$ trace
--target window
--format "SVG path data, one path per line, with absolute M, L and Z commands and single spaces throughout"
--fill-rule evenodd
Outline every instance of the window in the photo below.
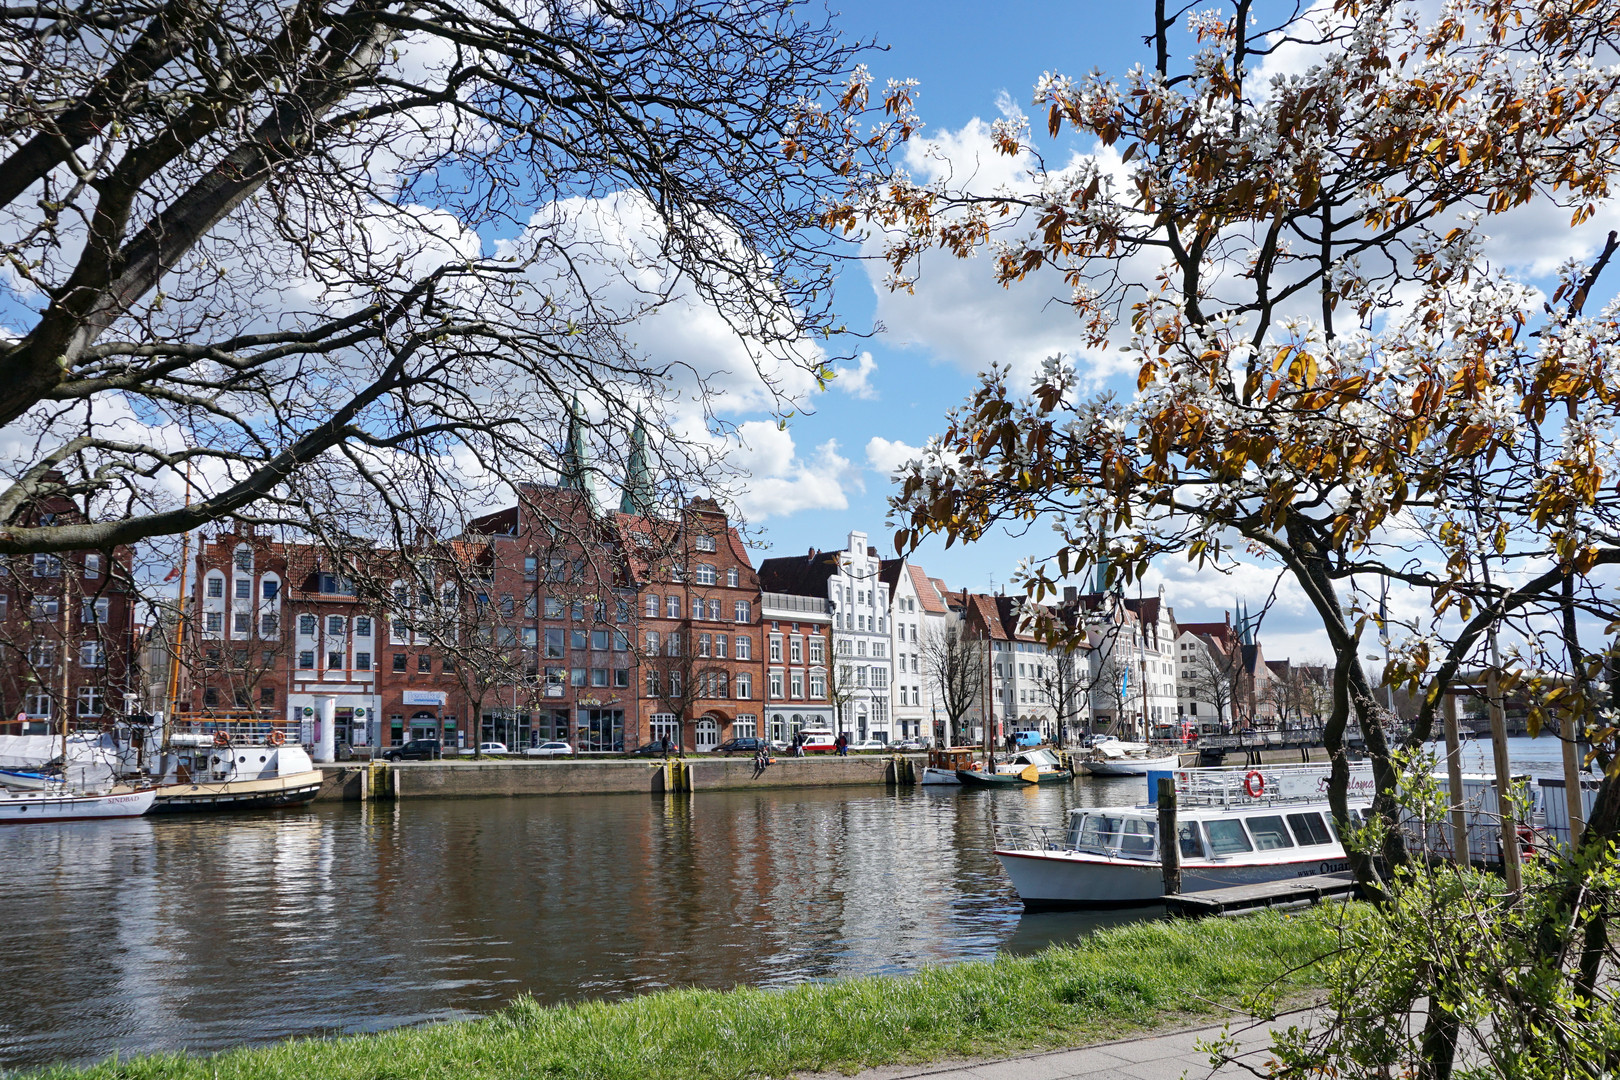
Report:
M 206 687 L 203 693 L 203 702 L 205 706 L 217 706 L 219 703 L 219 696 L 218 689 L 213 687 Z
M 564 605 L 559 598 L 552 596 L 547 596 L 544 600 L 543 610 L 545 619 L 562 619 L 564 615 Z
M 353 630 L 356 637 L 370 637 L 372 632 L 372 620 L 368 617 L 356 617 L 353 624 Z
M 237 578 L 234 583 L 234 596 L 238 599 L 250 599 L 252 594 L 252 584 L 250 579 L 246 578 Z
M 824 699 L 826 695 L 826 677 L 824 673 L 818 672 L 812 672 L 809 678 L 809 685 L 810 697 L 814 699 Z
M 345 621 L 343 617 L 339 616 L 330 616 L 327 620 L 327 632 L 328 636 L 333 636 L 340 637 L 344 634 L 345 626 Z
M 538 630 L 534 627 L 523 627 L 521 631 L 522 637 L 522 643 L 526 653 L 537 652 L 538 648 Z
M 317 630 L 317 621 L 315 615 L 305 614 L 299 616 L 298 626 L 300 635 L 305 636 L 312 636 L 316 634 Z
M 430 654 L 419 654 L 417 658 L 417 671 L 420 673 L 431 673 L 432 667 L 432 658 Z
M 790 697 L 797 699 L 802 698 L 804 693 L 804 686 L 802 673 L 794 672 L 790 676 Z
M 655 697 L 659 696 L 659 673 L 654 670 L 648 670 L 645 674 L 645 688 L 644 695 L 648 697 Z
M 856 685 L 860 687 L 865 687 L 868 683 L 868 670 L 866 666 L 859 666 L 856 670 Z
M 725 634 L 716 634 L 714 641 L 714 657 L 724 659 L 728 656 L 729 637 Z
M 802 638 L 796 636 L 789 639 L 789 659 L 791 663 L 797 664 L 802 663 L 802 647 L 803 643 Z
M 1237 820 L 1212 820 L 1204 823 L 1207 842 L 1212 855 L 1219 856 L 1248 852 L 1254 850 L 1244 830 L 1242 822 Z
M 61 577 L 61 560 L 59 556 L 48 554 L 36 554 L 33 558 L 33 577 Z
M 621 652 L 629 651 L 629 637 L 624 631 L 614 630 L 612 633 L 612 646 L 614 651 Z
M 614 677 L 613 686 L 617 688 L 628 688 L 630 684 L 630 673 L 629 669 L 624 668 L 614 669 Z
M 727 587 L 736 588 L 740 586 L 740 577 L 739 570 L 735 567 L 727 568 L 726 577 Z
M 223 628 L 223 612 L 207 612 L 205 615 L 205 631 L 209 633 L 217 634 L 221 632 Z
M 1313 812 L 1287 815 L 1287 820 L 1292 829 L 1295 838 L 1301 846 L 1331 843 L 1331 838 L 1320 814 Z
M 356 595 L 352 580 L 344 576 L 328 573 L 318 574 L 318 590 L 323 593 L 351 596 Z
M 1294 845 L 1281 816 L 1267 816 L 1247 819 L 1247 824 L 1257 849 L 1263 851 L 1290 848 Z
M 671 595 L 666 598 L 666 617 L 672 619 L 679 619 L 681 616 L 681 602 L 679 596 Z
M 8 595 L 4 593 L 0 593 L 0 619 L 4 619 L 8 614 Z
M 712 682 L 714 698 L 729 698 L 729 674 L 722 671 L 714 673 Z
M 666 640 L 666 655 L 673 657 L 681 655 L 681 634 L 674 632 L 670 632 Z
M 279 581 L 272 578 L 268 578 L 262 581 L 262 597 L 266 600 L 275 600 L 279 594 Z
M 783 680 L 781 672 L 771 672 L 768 677 L 768 681 L 769 695 L 771 699 L 781 699 L 783 696 Z
M 733 724 L 733 737 L 748 738 L 757 737 L 757 718 L 751 714 L 739 714 Z M 747 696 L 739 692 L 738 697 Z
M 694 538 L 694 550 L 701 552 L 711 553 L 717 550 L 716 542 L 714 536 L 700 535 Z M 701 571 L 701 565 L 699 569 Z
M 101 555 L 92 553 L 85 556 L 84 561 L 84 577 L 88 579 L 100 578 L 101 568 Z
M 247 612 L 234 612 L 232 620 L 232 630 L 233 636 L 247 636 L 250 631 L 251 614 Z
M 751 602 L 744 600 L 734 602 L 734 616 L 733 621 L 740 623 L 747 623 L 751 621 Z
M 550 659 L 561 658 L 565 657 L 565 637 L 566 631 L 562 628 L 552 628 L 548 627 L 545 631 L 545 656 Z
M 253 564 L 253 555 L 251 549 L 245 545 L 240 545 L 234 550 L 233 557 L 234 564 L 237 569 L 243 571 L 251 571 Z
M 39 718 L 49 718 L 52 714 L 52 699 L 49 691 L 32 691 L 26 697 L 26 710 L 29 716 Z
M 82 624 L 103 624 L 108 623 L 110 603 L 110 598 L 103 597 L 94 600 L 88 599 L 83 601 L 81 620 Z
M 644 609 L 645 617 L 650 618 L 655 618 L 659 617 L 660 611 L 660 604 L 659 597 L 655 594 L 648 594 L 644 599 Z
M 704 603 L 702 598 L 696 597 L 692 597 L 691 602 L 691 618 L 694 620 L 702 620 L 704 611 Z
M 711 621 L 717 622 L 721 620 L 721 614 L 722 608 L 721 601 L 717 599 L 709 599 L 707 602 L 707 618 Z
M 610 647 L 610 638 L 609 631 L 604 629 L 592 630 L 590 633 L 590 646 L 592 650 L 601 651 L 607 651 Z
M 501 594 L 499 602 L 501 615 L 506 618 L 510 618 L 514 616 L 516 609 L 513 594 Z
M 824 643 L 820 636 L 809 639 L 809 663 L 814 664 L 820 664 L 824 662 L 824 656 L 823 649 Z
M 534 556 L 526 556 L 524 559 L 523 570 L 523 577 L 525 581 L 536 581 L 538 578 L 538 557 Z
M 591 687 L 607 687 L 609 684 L 609 673 L 608 669 L 598 668 L 591 668 Z
M 355 662 L 354 666 L 356 670 L 365 671 L 371 670 L 371 654 L 368 652 L 357 652 L 355 655 Z
M 865 657 L 867 654 L 867 642 L 864 638 L 856 642 L 856 652 L 858 656 Z
M 570 669 L 570 685 L 576 687 L 583 687 L 587 685 L 587 676 L 586 669 L 577 667 Z
M 589 648 L 590 635 L 588 631 L 582 628 L 575 628 L 570 631 L 570 643 L 572 648 L 578 650 L 583 650 Z
M 751 673 L 745 672 L 738 672 L 735 677 L 736 697 L 740 699 L 750 699 L 752 695 L 752 684 Z
M 769 640 L 769 660 L 773 663 L 781 663 L 783 658 L 782 647 L 782 640 L 780 636 L 773 635 Z
M 78 688 L 78 706 L 77 711 L 79 716 L 100 716 L 103 711 L 103 701 L 100 687 L 87 686 Z
M 298 668 L 301 670 L 313 670 L 315 667 L 315 652 L 312 650 L 304 650 L 299 652 L 298 657 Z
M 29 660 L 31 665 L 40 669 L 54 667 L 55 659 L 55 643 L 44 639 L 36 639 L 31 645 L 29 651 Z
M 711 654 L 711 635 L 705 633 L 698 635 L 698 645 L 697 654 L 699 657 L 708 658 Z
M 682 673 L 679 671 L 672 671 L 668 673 L 669 688 L 669 696 L 672 698 L 679 698 L 682 693 Z
M 632 610 L 632 603 L 628 600 L 620 597 L 615 603 L 615 622 L 622 624 L 630 622 Z
M 260 623 L 259 636 L 263 638 L 275 638 L 279 632 L 279 616 L 273 613 L 265 613 L 260 616 Z
M 751 659 L 751 637 L 747 635 L 737 635 L 735 638 L 735 658 L 739 660 L 747 660 Z
M 408 659 L 407 654 L 401 653 L 392 654 L 392 671 L 402 673 L 408 671 Z
M 659 632 L 653 631 L 648 631 L 645 636 L 645 651 L 648 656 L 657 655 L 661 646 L 661 636 Z
M 408 625 L 405 619 L 395 618 L 390 621 L 390 644 L 405 644 L 408 640 Z
M 329 650 L 327 654 L 327 659 L 326 666 L 328 670 L 343 670 L 346 665 L 346 653 L 340 650 Z

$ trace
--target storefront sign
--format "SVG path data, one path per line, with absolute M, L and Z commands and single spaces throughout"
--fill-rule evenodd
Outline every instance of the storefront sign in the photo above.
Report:
M 408 705 L 430 705 L 441 706 L 445 704 L 445 693 L 441 692 L 408 690 L 403 692 L 402 703 Z

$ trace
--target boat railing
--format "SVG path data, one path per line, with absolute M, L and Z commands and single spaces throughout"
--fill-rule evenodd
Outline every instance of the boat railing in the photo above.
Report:
M 1318 763 L 1222 767 L 1175 770 L 1173 774 L 1178 805 L 1223 808 L 1261 806 L 1324 801 L 1327 795 L 1330 765 Z M 1370 796 L 1375 788 L 1370 765 L 1351 766 L 1348 792 L 1351 797 Z
M 1065 830 L 1060 826 L 1022 822 L 991 822 L 997 849 L 1022 850 L 1058 851 L 1064 850 Z

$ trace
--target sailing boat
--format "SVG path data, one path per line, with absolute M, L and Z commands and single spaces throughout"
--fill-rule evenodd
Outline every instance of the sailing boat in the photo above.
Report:
M 71 821 L 142 816 L 151 808 L 157 792 L 151 787 L 111 786 L 111 770 L 106 770 L 104 778 L 96 776 L 81 764 L 75 778 L 69 755 L 67 691 L 69 649 L 64 649 L 59 738 L 60 756 L 63 769 L 62 782 L 42 783 L 39 789 L 0 788 L 0 824 Z M 66 617 L 72 612 L 71 595 L 72 572 L 64 567 L 61 609 Z

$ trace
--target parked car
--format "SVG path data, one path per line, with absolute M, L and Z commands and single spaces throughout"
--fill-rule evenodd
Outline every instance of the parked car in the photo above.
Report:
M 713 752 L 728 755 L 739 753 L 755 754 L 762 749 L 769 750 L 769 743 L 766 739 L 754 737 L 737 737 L 726 741 L 717 746 Z
M 676 754 L 676 749 L 673 742 L 666 744 L 662 739 L 655 739 L 643 744 L 636 749 L 630 752 L 630 756 L 651 756 L 662 757 Z
M 528 748 L 524 752 L 525 756 L 537 757 L 573 756 L 574 750 L 569 742 L 557 740 L 550 740 Z
M 886 749 L 886 745 L 883 741 L 875 739 L 866 739 L 850 743 L 849 749 L 853 752 L 878 751 L 882 751 Z
M 893 749 L 897 751 L 907 752 L 908 751 L 920 751 L 928 749 L 927 741 L 918 737 L 913 737 L 900 740 L 893 744 Z
M 770 741 L 770 747 L 773 751 L 785 753 L 791 749 L 791 745 L 788 741 L 779 739 L 774 739 Z
M 1095 733 L 1085 736 L 1081 741 L 1081 746 L 1088 748 L 1094 747 L 1104 743 L 1120 741 L 1115 735 L 1100 733 Z
M 480 754 L 493 754 L 504 755 L 509 753 L 506 744 L 499 742 L 484 742 L 479 744 L 478 750 Z
M 394 762 L 405 760 L 437 760 L 442 758 L 443 754 L 442 742 L 437 739 L 415 739 L 406 742 L 400 746 L 392 748 L 386 755 L 388 760 Z

